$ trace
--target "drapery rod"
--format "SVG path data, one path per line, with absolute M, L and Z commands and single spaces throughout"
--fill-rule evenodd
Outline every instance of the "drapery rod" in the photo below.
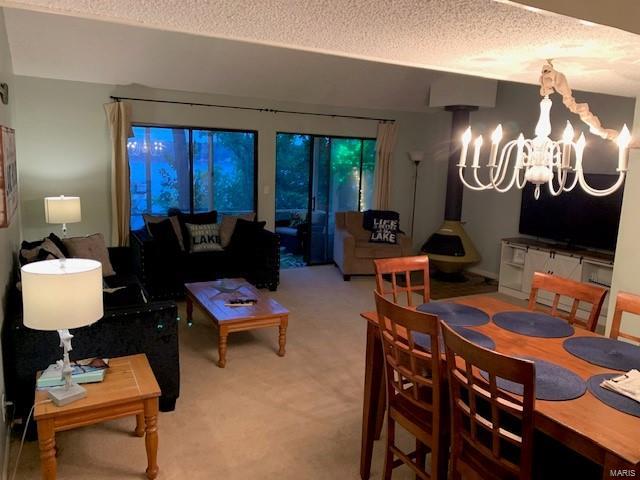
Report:
M 212 104 L 163 100 L 143 98 L 125 97 L 111 96 L 110 98 L 116 101 L 126 100 L 133 101 L 150 102 L 194 106 L 220 108 L 264 112 L 277 114 L 278 113 L 315 116 L 335 118 L 341 118 L 363 120 L 368 120 L 393 123 L 395 119 L 369 117 L 367 116 L 360 116 L 336 114 L 320 113 L 306 112 L 265 108 L 235 106 Z

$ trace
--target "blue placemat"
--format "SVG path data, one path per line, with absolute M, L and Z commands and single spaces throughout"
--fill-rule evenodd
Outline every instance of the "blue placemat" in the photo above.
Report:
M 493 322 L 500 327 L 505 329 L 522 335 L 529 336 L 547 338 L 558 338 L 572 336 L 575 329 L 564 320 L 543 313 L 524 311 L 508 311 L 498 313 L 493 316 Z
M 606 389 L 600 386 L 600 383 L 613 377 L 620 375 L 620 373 L 607 373 L 603 374 L 595 375 L 588 379 L 587 384 L 588 389 L 594 396 L 607 405 L 619 411 L 638 417 L 640 417 L 640 403 L 632 399 Z
M 469 341 L 477 345 L 488 349 L 495 350 L 495 343 L 492 338 L 480 332 L 463 327 L 453 326 L 452 329 L 456 331 L 460 335 Z M 429 352 L 431 348 L 431 337 L 425 334 L 416 332 L 413 334 L 414 342 Z M 444 345 L 443 338 L 439 336 L 440 344 L 440 352 L 444 354 Z
M 418 306 L 416 310 L 426 313 L 436 315 L 442 320 L 451 326 L 478 326 L 483 325 L 489 322 L 489 316 L 484 312 L 477 308 L 461 304 L 446 302 L 430 302 Z
M 640 369 L 640 347 L 628 343 L 613 339 L 601 337 L 576 337 L 565 340 L 563 343 L 564 348 L 571 354 L 588 362 L 596 365 L 617 370 L 628 371 L 632 369 Z
M 536 399 L 541 400 L 559 401 L 575 399 L 583 395 L 586 390 L 586 383 L 576 374 L 565 368 L 547 361 L 533 357 L 520 357 L 535 362 L 535 381 Z M 519 395 L 523 395 L 523 385 L 506 380 L 498 377 L 496 381 L 497 386 L 503 390 Z M 485 379 L 488 379 L 486 372 L 480 372 Z

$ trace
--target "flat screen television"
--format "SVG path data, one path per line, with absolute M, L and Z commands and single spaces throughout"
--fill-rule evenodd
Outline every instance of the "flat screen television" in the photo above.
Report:
M 623 186 L 612 194 L 604 197 L 595 197 L 588 194 L 577 185 L 573 190 L 554 197 L 550 194 L 547 185 L 541 186 L 541 195 L 537 201 L 534 197 L 534 185 L 528 182 L 523 190 L 520 216 L 519 231 L 523 234 L 557 241 L 580 247 L 589 247 L 611 251 L 615 251 L 623 197 Z M 585 179 L 592 188 L 602 189 L 611 186 L 617 180 L 617 175 L 595 174 L 585 174 Z

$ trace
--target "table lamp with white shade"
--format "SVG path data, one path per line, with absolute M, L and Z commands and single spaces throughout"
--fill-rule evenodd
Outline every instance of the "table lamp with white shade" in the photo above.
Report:
M 99 261 L 85 259 L 70 258 L 61 260 L 51 260 L 29 263 L 21 268 L 22 276 L 23 322 L 25 326 L 33 329 L 50 331 L 57 330 L 60 337 L 60 345 L 64 350 L 63 360 L 57 362 L 62 368 L 62 377 L 65 382 L 64 386 L 56 387 L 49 390 L 49 396 L 56 405 L 64 405 L 86 396 L 86 390 L 72 381 L 72 369 L 69 359 L 72 336 L 68 330 L 92 324 L 103 317 L 102 267 Z
M 67 229 L 66 224 L 71 223 L 76 223 L 81 221 L 81 206 L 80 197 L 74 196 L 66 196 L 63 195 L 55 197 L 44 197 L 45 222 L 51 224 L 62 224 L 62 231 L 63 237 L 66 237 Z

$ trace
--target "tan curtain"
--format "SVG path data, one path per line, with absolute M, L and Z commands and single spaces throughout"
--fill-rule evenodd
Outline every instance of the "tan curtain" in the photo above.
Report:
M 130 216 L 130 186 L 129 167 L 127 153 L 127 139 L 133 135 L 130 122 L 131 112 L 130 105 L 124 102 L 112 102 L 104 105 L 111 136 L 112 150 L 111 179 L 112 226 L 111 243 L 115 246 L 126 246 L 129 242 Z
M 392 157 L 397 138 L 398 128 L 396 122 L 390 123 L 380 123 L 378 126 L 376 144 L 375 188 L 374 193 L 374 209 L 389 210 L 391 181 L 391 169 Z

